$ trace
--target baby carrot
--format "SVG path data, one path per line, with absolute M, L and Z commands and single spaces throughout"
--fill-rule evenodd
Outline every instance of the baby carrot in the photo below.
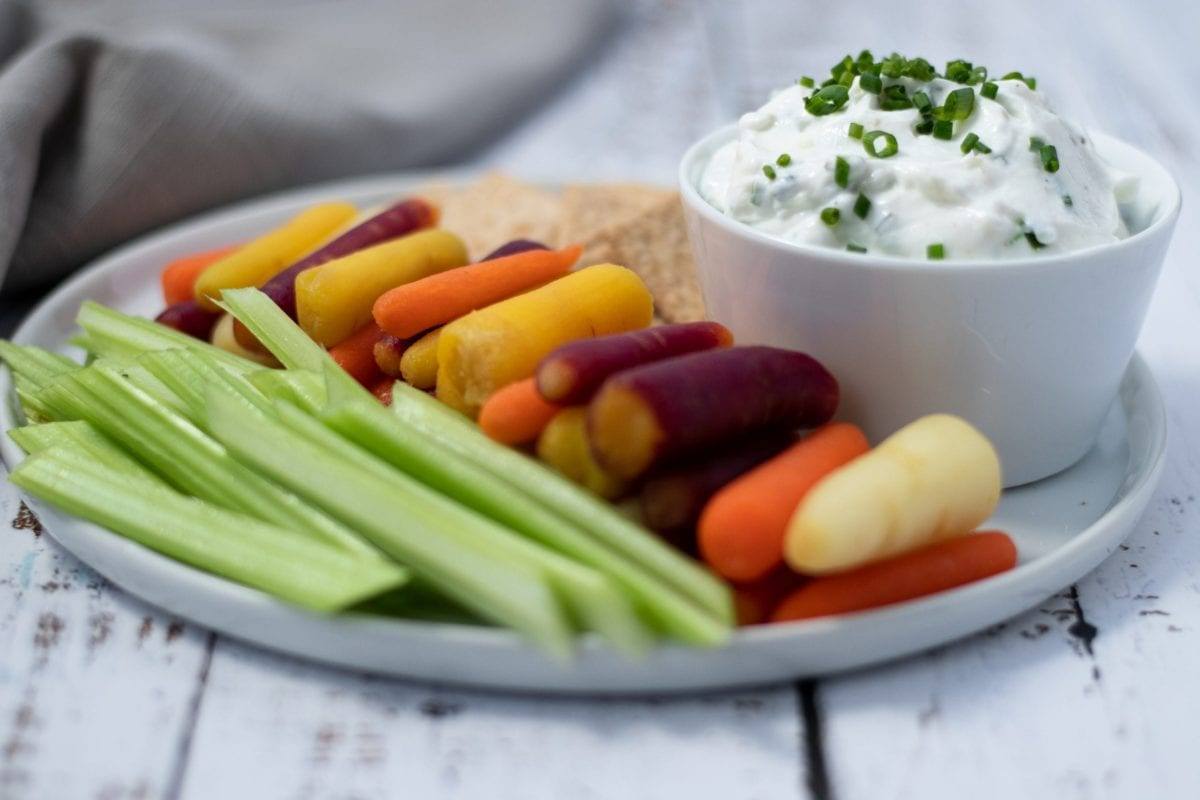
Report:
M 375 358 L 375 344 L 382 334 L 378 326 L 371 323 L 363 327 L 347 338 L 330 348 L 329 354 L 343 369 L 365 387 L 370 388 L 383 377 Z
M 571 407 L 560 410 L 548 423 L 538 439 L 536 450 L 538 457 L 561 474 L 605 499 L 614 500 L 625 495 L 628 485 L 605 471 L 595 460 L 590 452 L 586 431 L 586 410 L 582 407 Z
M 375 384 L 371 389 L 372 394 L 386 406 L 390 406 L 392 402 L 392 394 L 395 383 L 395 379 L 390 377 L 385 377 Z
M 511 384 L 492 394 L 482 407 L 478 421 L 483 432 L 495 441 L 510 445 L 520 445 L 534 441 L 561 408 L 544 400 L 538 392 L 534 379 L 528 378 Z
M 417 388 L 427 390 L 436 387 L 438 367 L 437 350 L 441 328 L 437 328 L 413 342 L 403 354 L 400 361 L 401 377 L 409 384 Z
M 784 565 L 782 565 L 765 576 L 753 582 L 733 585 L 736 619 L 739 626 L 755 625 L 770 622 L 773 613 L 785 599 L 806 583 L 809 579 L 794 572 Z
M 824 426 L 778 455 L 748 472 L 715 494 L 702 513 L 699 525 L 699 548 L 704 559 L 719 575 L 735 581 L 751 581 L 761 578 L 783 562 L 786 533 L 791 516 L 808 490 L 827 474 L 869 450 L 869 444 L 861 430 L 848 423 L 833 423 Z
M 401 360 L 408 347 L 409 342 L 386 333 L 381 332 L 373 347 L 374 358 L 379 369 L 382 374 L 394 380 L 401 376 Z
M 380 296 L 373 305 L 374 320 L 385 331 L 401 338 L 409 338 L 425 330 L 454 320 L 470 312 L 528 290 L 566 274 L 581 254 L 582 247 L 575 245 L 558 251 L 530 250 L 449 270 L 398 286 Z
M 197 277 L 210 265 L 230 254 L 241 245 L 233 245 L 182 257 L 167 264 L 160 276 L 164 299 L 167 305 L 171 306 L 194 299 L 194 287 Z
M 786 598 L 771 617 L 773 622 L 789 621 L 857 611 L 906 601 L 965 584 L 1011 569 L 1017 562 L 1017 548 L 1006 534 L 994 531 L 977 533 L 947 540 L 889 559 L 813 580 Z

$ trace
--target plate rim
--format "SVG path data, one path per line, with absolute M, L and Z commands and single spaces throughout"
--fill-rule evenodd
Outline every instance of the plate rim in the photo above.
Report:
M 934 614 L 996 596 L 1023 597 L 1019 611 L 1033 605 L 1094 569 L 1129 532 L 1125 529 L 1097 559 L 1093 551 L 1112 527 L 1133 515 L 1130 530 L 1151 496 L 1164 468 L 1167 437 L 1166 411 L 1161 393 L 1144 358 L 1135 351 L 1124 374 L 1117 403 L 1124 403 L 1127 385 L 1137 387 L 1137 406 L 1149 416 L 1151 426 L 1145 459 L 1134 479 L 1116 490 L 1117 499 L 1097 519 L 1050 552 L 1003 574 L 916 600 L 836 617 L 735 629 L 724 649 L 786 644 L 869 623 L 877 628 L 916 614 Z M 127 567 L 180 583 L 183 589 L 198 592 L 217 604 L 246 606 L 250 612 L 284 615 L 301 625 L 344 628 L 351 634 L 390 635 L 405 632 L 473 649 L 536 655 L 543 667 L 552 664 L 515 633 L 504 629 L 351 615 L 333 616 L 314 614 L 252 589 L 171 559 L 95 524 L 69 515 L 13 486 L 20 498 L 40 515 L 57 523 L 44 526 L 57 543 L 111 582 L 152 605 L 253 644 L 328 664 L 329 658 L 231 631 L 229 623 L 184 610 L 170 597 L 150 596 L 113 577 L 111 559 L 128 559 Z M 129 268 L 126 263 L 143 251 L 156 250 L 188 234 L 232 223 L 251 214 L 277 214 L 320 197 L 405 191 L 427 181 L 461 182 L 482 174 L 477 169 L 387 173 L 309 185 L 247 199 L 191 217 L 139 236 L 92 261 L 51 291 L 29 312 L 10 338 L 17 343 L 36 344 L 35 331 L 95 282 Z M 20 417 L 9 369 L 0 370 L 0 423 L 5 431 L 17 425 Z M 0 454 L 10 470 L 25 457 L 8 436 L 0 435 Z M 448 682 L 506 690 L 526 688 L 519 682 L 449 678 Z M 575 687 L 566 679 L 562 685 L 537 686 L 542 690 L 592 694 L 609 692 L 604 686 Z M 389 669 L 377 669 L 334 660 L 338 665 L 388 674 L 428 679 L 440 677 Z M 583 636 L 579 655 L 610 652 L 595 636 Z M 755 682 L 721 681 L 709 684 L 680 687 L 679 691 L 724 688 Z M 854 667 L 900 657 L 933 645 L 924 645 L 877 658 L 855 662 Z M 668 685 L 613 689 L 622 693 L 677 691 Z M 655 653 L 685 652 L 694 655 L 705 651 L 668 644 L 655 648 Z M 1064 583 L 1051 576 L 1064 570 L 1074 576 Z M 81 544 L 91 536 L 102 555 Z M 64 536 L 54 528 L 75 528 Z M 561 179 L 541 184 L 561 186 Z

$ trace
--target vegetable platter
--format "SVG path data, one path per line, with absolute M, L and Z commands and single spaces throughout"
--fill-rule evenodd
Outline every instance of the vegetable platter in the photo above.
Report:
M 246 288 L 207 296 L 236 316 L 235 338 L 263 342 L 289 370 L 278 370 L 156 333 L 165 290 L 164 265 L 201 253 L 238 282 L 196 269 L 195 285 L 262 286 L 320 244 L 289 240 L 298 215 L 318 216 L 326 243 L 355 234 L 348 203 L 361 210 L 414 195 L 429 176 L 394 175 L 280 194 L 204 216 L 134 242 L 96 262 L 50 295 L 23 324 L 12 343 L 82 358 L 75 345 L 83 341 L 97 358 L 86 370 L 6 345 L 19 381 L 3 373 L 5 431 L 23 425 L 22 406 L 59 423 L 26 428 L 3 442 L 4 459 L 49 532 L 66 548 L 130 593 L 211 628 L 276 650 L 368 671 L 491 688 L 592 694 L 690 691 L 758 684 L 851 668 L 920 651 L 989 626 L 1030 607 L 1092 569 L 1121 542 L 1145 507 L 1161 469 L 1166 427 L 1157 388 L 1144 364 L 1135 357 L 1097 445 L 1082 462 L 1056 477 L 994 496 L 990 446 L 959 419 L 929 416 L 872 450 L 849 423 L 830 423 L 837 387 L 814 357 L 726 342 L 720 326 L 698 323 L 646 340 L 653 302 L 636 275 L 616 266 L 566 270 L 579 254 L 568 247 L 507 255 L 526 277 L 486 270 L 433 228 L 376 245 L 402 250 L 424 235 L 421 258 L 392 254 L 364 268 L 342 255 L 294 282 L 291 298 Z M 703 563 L 645 530 L 624 504 L 610 504 L 601 496 L 650 498 L 653 484 L 731 448 L 768 477 L 709 499 L 693 535 Z M 386 353 L 366 364 L 386 334 L 377 331 L 358 362 L 336 358 L 339 345 L 380 321 L 399 332 L 395 370 L 427 330 L 441 322 L 437 399 L 401 381 L 386 407 L 350 376 L 388 363 Z M 919 482 L 936 496 L 906 496 L 906 514 L 874 525 L 876 543 L 845 533 L 870 517 L 875 492 L 893 492 L 891 470 L 944 438 L 956 456 Z M 792 568 L 808 574 L 771 599 L 773 624 L 733 626 L 733 588 Z M 933 594 L 922 582 L 931 547 L 944 564 L 993 576 Z M 532 348 L 488 355 L 488 333 L 533 315 Z M 623 298 L 611 308 L 597 301 L 580 333 L 554 333 L 576 319 L 543 322 L 574 302 L 615 294 Z M 695 395 L 715 381 L 736 398 L 679 404 L 664 389 Z M 404 286 L 439 275 L 413 315 L 402 313 Z M 797 383 L 779 396 L 738 387 L 766 375 Z M 271 231 L 285 264 L 243 254 Z M 995 533 L 939 534 L 925 520 L 933 518 Z M 817 432 L 772 442 L 771 421 Z M 657 359 L 621 372 L 606 367 L 649 349 Z M 784 512 L 759 498 L 790 493 L 803 501 Z M 360 270 L 378 282 L 332 280 L 337 270 Z M 748 550 L 730 524 L 763 534 Z M 304 331 L 288 318 L 287 303 L 296 304 Z M 848 504 L 866 515 L 847 520 Z

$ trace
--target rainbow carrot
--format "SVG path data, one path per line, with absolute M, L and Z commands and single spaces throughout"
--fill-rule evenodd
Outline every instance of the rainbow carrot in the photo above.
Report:
M 589 406 L 589 437 L 597 460 L 616 476 L 629 480 L 639 476 L 656 463 L 694 454 L 752 432 L 773 428 L 807 428 L 825 423 L 834 415 L 839 399 L 838 381 L 816 360 L 802 353 L 764 346 L 742 346 L 697 352 L 626 370 L 607 379 Z
M 586 403 L 608 377 L 627 369 L 689 353 L 732 345 L 733 338 L 728 329 L 716 322 L 697 322 L 652 327 L 647 329 L 575 341 L 559 347 L 540 363 L 536 374 L 538 389 L 548 401 L 566 405 Z
M 615 478 L 598 465 L 590 452 L 586 432 L 586 411 L 581 407 L 564 408 L 547 424 L 537 441 L 537 456 L 566 477 L 606 499 L 615 499 L 625 495 L 627 487 L 626 483 Z
M 380 372 L 394 380 L 401 376 L 401 360 L 408 347 L 409 342 L 381 331 L 379 336 L 375 342 L 373 350 L 375 360 Z
M 395 379 L 390 377 L 384 377 L 371 388 L 372 394 L 386 406 L 390 406 L 392 402 L 393 389 L 395 384 Z
M 454 320 L 470 312 L 508 298 L 566 274 L 582 252 L 582 248 L 576 245 L 558 251 L 530 250 L 441 272 L 394 288 L 379 297 L 372 308 L 375 321 L 384 331 L 401 338 L 409 338 L 429 329 Z
M 762 578 L 752 583 L 734 584 L 734 599 L 737 621 L 739 626 L 755 625 L 770 622 L 774 611 L 780 606 L 781 602 L 810 580 L 792 571 L 785 566 L 780 566 Z
M 186 299 L 168 306 L 155 318 L 156 322 L 202 340 L 207 341 L 222 314 L 210 312 L 201 307 L 195 300 Z
M 437 384 L 438 361 L 437 356 L 438 344 L 441 328 L 437 328 L 418 339 L 407 348 L 401 357 L 400 366 L 402 378 L 409 384 L 417 388 L 426 390 L 433 389 Z
M 976 533 L 939 542 L 911 552 L 844 572 L 815 579 L 786 598 L 771 617 L 773 622 L 792 621 L 875 608 L 914 599 L 982 579 L 1013 568 L 1017 560 L 1017 548 L 1005 533 L 993 531 Z
M 482 407 L 478 422 L 484 433 L 494 440 L 509 445 L 522 445 L 535 441 L 561 408 L 544 400 L 538 392 L 534 380 L 530 378 L 510 384 L 491 395 Z
M 375 356 L 375 345 L 382 333 L 376 324 L 369 323 L 341 342 L 330 348 L 329 354 L 343 369 L 365 387 L 370 388 L 384 376 L 377 364 Z
M 164 299 L 168 306 L 194 300 L 194 286 L 197 278 L 207 267 L 235 251 L 241 245 L 233 245 L 182 257 L 171 262 L 164 267 L 160 277 Z
M 540 242 L 526 239 L 516 239 L 505 243 L 483 257 L 479 261 L 488 261 L 532 250 L 549 250 L 550 248 Z
M 704 509 L 699 526 L 699 547 L 704 560 L 720 575 L 734 581 L 751 581 L 759 579 L 783 563 L 785 539 L 789 522 L 797 506 L 810 489 L 824 476 L 868 451 L 869 443 L 860 429 L 847 423 L 832 423 L 819 429 L 770 460 L 753 469 L 718 492 Z
M 344 202 L 332 202 L 314 205 L 296 215 L 280 226 L 264 234 L 209 265 L 195 280 L 194 297 L 206 310 L 217 311 L 216 301 L 224 289 L 259 286 L 319 244 L 356 214 L 355 206 Z

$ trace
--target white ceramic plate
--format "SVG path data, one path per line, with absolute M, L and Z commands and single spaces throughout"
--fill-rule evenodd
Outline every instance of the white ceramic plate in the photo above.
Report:
M 626 661 L 594 640 L 587 640 L 571 665 L 554 664 L 514 635 L 499 629 L 411 622 L 355 616 L 327 617 L 301 611 L 260 593 L 195 570 L 35 500 L 29 500 L 50 533 L 67 549 L 120 587 L 175 614 L 249 642 L 320 661 L 380 673 L 493 688 L 598 694 L 689 691 L 761 684 L 861 666 L 920 651 L 992 625 L 1034 605 L 1092 570 L 1124 540 L 1145 508 L 1162 470 L 1166 426 L 1160 395 L 1144 362 L 1136 356 L 1125 375 L 1119 399 L 1107 417 L 1099 442 L 1080 463 L 1053 478 L 1006 492 L 991 526 L 1008 531 L 1019 544 L 1020 566 L 1004 575 L 921 600 L 839 618 L 747 629 L 736 632 L 727 646 L 709 651 L 664 645 L 639 662 Z M 157 278 L 161 265 L 174 257 L 246 239 L 318 198 L 344 198 L 366 206 L 403 193 L 427 176 L 404 174 L 340 183 L 268 197 L 180 224 L 121 248 L 86 269 L 45 299 L 17 331 L 15 341 L 71 352 L 64 342 L 75 332 L 73 320 L 80 303 L 87 298 L 136 314 L 153 315 L 161 305 Z M 15 400 L 6 370 L 0 378 L 0 422 L 6 430 L 16 424 Z M 0 448 L 8 465 L 19 463 L 23 454 L 4 436 Z

